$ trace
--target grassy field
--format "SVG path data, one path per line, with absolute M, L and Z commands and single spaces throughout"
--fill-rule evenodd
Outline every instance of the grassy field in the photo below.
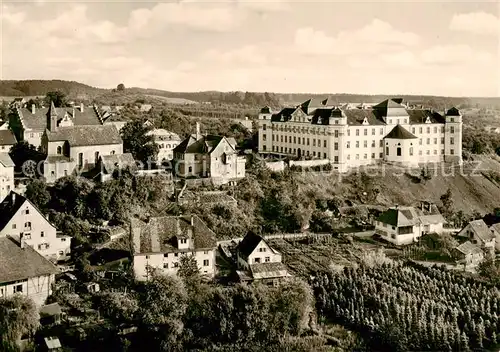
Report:
M 338 195 L 358 204 L 369 204 L 386 206 L 401 205 L 413 205 L 422 200 L 428 200 L 440 205 L 440 198 L 449 187 L 452 193 L 455 212 L 461 210 L 468 214 L 475 212 L 488 213 L 500 204 L 500 185 L 491 179 L 484 176 L 491 172 L 500 172 L 500 163 L 494 158 L 483 157 L 472 163 L 466 164 L 463 171 L 457 169 L 443 171 L 439 169 L 434 172 L 431 179 L 421 183 L 415 180 L 419 170 L 411 171 L 388 167 L 367 171 L 368 176 L 362 178 L 351 175 L 340 175 L 333 173 L 305 172 L 296 174 L 295 181 L 301 192 L 327 196 Z M 374 190 L 378 191 L 375 195 Z
M 389 257 L 401 256 L 401 251 L 397 249 L 388 248 L 381 244 L 370 240 L 356 240 L 350 241 L 340 238 L 330 237 L 317 242 L 304 240 L 300 241 L 271 240 L 270 245 L 281 253 L 283 262 L 289 267 L 292 274 L 304 277 L 307 277 L 317 271 L 324 270 L 328 270 L 337 267 L 353 266 L 361 262 L 366 254 L 376 252 L 382 248 L 385 254 Z

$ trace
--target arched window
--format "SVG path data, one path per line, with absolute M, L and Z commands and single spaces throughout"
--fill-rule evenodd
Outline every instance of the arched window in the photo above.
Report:
M 25 229 L 30 230 L 31 230 L 31 222 L 25 222 L 24 227 Z
M 412 156 L 413 156 L 413 147 L 410 147 L 409 150 L 409 155 Z
M 62 148 L 63 147 L 59 146 L 57 148 L 57 154 L 62 154 Z
M 115 154 L 115 151 L 113 149 L 110 154 L 113 155 Z
M 397 147 L 397 156 L 401 156 L 401 147 Z

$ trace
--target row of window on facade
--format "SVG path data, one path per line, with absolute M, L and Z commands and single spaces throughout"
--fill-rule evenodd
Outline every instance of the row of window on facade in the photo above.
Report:
M 29 230 L 27 231 L 31 230 L 32 226 L 31 225 L 31 221 L 30 223 L 29 221 L 24 223 L 24 230 Z M 12 224 L 12 229 L 16 229 L 17 228 L 17 224 Z M 41 235 L 42 238 L 44 234 L 44 233 L 42 230 Z M 29 212 L 25 213 L 28 214 L 29 214 Z
M 294 128 L 290 126 L 279 126 L 275 129 L 278 131 L 293 132 Z M 395 124 L 408 124 L 408 119 L 397 119 Z M 303 128 L 298 128 L 303 134 L 308 132 L 307 128 L 301 127 Z M 431 128 L 429 125 L 426 129 L 427 133 L 431 133 Z M 445 127 L 441 125 L 441 133 L 445 133 Z M 434 133 L 438 133 L 438 128 L 436 125 L 434 128 Z M 368 135 L 368 130 L 366 127 L 364 130 L 364 135 Z M 419 133 L 422 134 L 423 132 L 423 127 L 419 127 Z M 452 125 L 449 132 L 454 133 L 454 128 Z M 416 133 L 416 128 L 412 126 L 412 133 Z M 393 121 L 392 119 L 388 119 L 388 124 L 391 125 Z M 264 123 L 261 128 L 266 131 L 266 125 Z M 384 132 L 384 129 L 381 127 L 380 132 L 381 136 Z M 375 135 L 375 128 L 372 128 L 372 135 Z M 359 129 L 356 129 L 356 135 L 359 136 Z M 454 118 L 450 118 L 450 122 L 452 123 L 454 122 Z M 339 124 L 339 120 L 335 119 L 335 124 Z M 347 134 L 349 135 L 350 131 L 348 129 Z M 319 133 L 320 129 L 315 129 Z
M 12 286 L 13 291 L 11 291 L 15 294 L 16 293 L 22 293 L 23 291 L 23 283 Z M 5 287 L 0 287 L 0 297 L 4 297 L 7 293 L 7 288 Z
M 204 267 L 208 267 L 210 264 L 208 259 L 204 259 L 206 260 L 203 260 L 203 265 Z M 172 264 L 172 268 L 178 268 L 179 266 L 179 262 L 175 262 Z M 163 263 L 163 267 L 164 269 L 168 269 L 169 268 L 169 264 L 167 263 Z
M 314 152 L 306 151 L 304 151 L 300 152 L 300 149 L 283 147 L 273 146 L 272 149 L 273 152 L 279 153 L 292 154 L 296 154 L 300 156 L 304 155 L 305 156 L 321 157 L 321 152 L 312 151 Z M 323 158 L 326 159 L 327 157 L 327 153 L 323 153 Z M 267 149 L 265 145 L 261 147 L 263 147 L 263 148 L 264 153 Z
M 275 135 L 272 135 L 272 141 L 288 143 L 301 144 L 306 145 L 310 145 L 310 138 L 302 137 L 302 144 L 301 141 L 301 137 L 299 137 L 293 136 L 293 142 L 292 140 L 292 136 L 285 136 L 281 135 L 280 141 L 276 135 L 276 141 L 275 139 Z M 321 148 L 321 139 L 312 139 L 312 144 L 314 148 L 316 145 Z M 327 140 L 323 140 L 323 147 L 327 149 Z M 266 134 L 262 134 L 263 141 L 266 141 Z
M 160 143 L 162 144 L 157 143 L 160 149 L 167 148 L 171 149 L 176 147 L 178 145 L 176 144 L 168 144 Z
M 254 259 L 254 263 L 256 264 L 261 263 L 261 258 L 257 257 L 255 258 Z M 270 261 L 270 257 L 265 257 L 264 260 L 265 263 L 269 263 Z

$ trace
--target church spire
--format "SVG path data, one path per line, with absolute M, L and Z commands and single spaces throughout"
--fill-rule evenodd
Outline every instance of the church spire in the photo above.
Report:
M 57 127 L 57 122 L 58 116 L 57 111 L 53 102 L 52 100 L 51 103 L 49 110 L 47 114 L 47 127 L 49 131 L 55 131 L 55 130 Z

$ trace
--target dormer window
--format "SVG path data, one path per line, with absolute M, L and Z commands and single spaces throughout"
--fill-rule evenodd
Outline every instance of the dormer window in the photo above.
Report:
M 362 123 L 364 125 L 368 125 L 369 124 L 367 118 L 365 117 Z
M 431 121 L 429 117 L 427 117 L 425 123 L 431 123 Z

